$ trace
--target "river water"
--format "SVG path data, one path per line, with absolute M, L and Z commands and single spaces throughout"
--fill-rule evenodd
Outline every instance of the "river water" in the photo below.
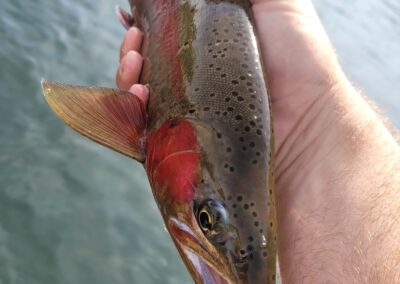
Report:
M 57 284 L 188 283 L 192 282 L 163 226 L 142 167 L 131 160 L 86 140 L 62 124 L 50 110 L 42 98 L 40 84 L 42 78 L 87 85 L 112 86 L 118 59 L 118 48 L 124 32 L 114 15 L 114 5 L 128 6 L 123 0 L 52 0 L 1 0 L 0 5 L 0 272 L 0 284 Z M 365 0 L 343 1 L 315 0 L 314 2 L 348 76 L 368 97 L 377 102 L 395 126 L 400 127 L 400 2 L 396 0 Z

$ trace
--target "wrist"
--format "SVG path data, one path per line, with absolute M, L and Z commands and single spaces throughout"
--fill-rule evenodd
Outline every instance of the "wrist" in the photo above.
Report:
M 384 250 L 370 241 L 383 230 L 377 221 L 374 225 L 371 220 L 382 220 L 380 214 L 385 210 L 391 210 L 392 216 L 396 216 L 396 206 L 387 206 L 388 199 L 395 198 L 395 190 L 385 193 L 392 188 L 386 185 L 399 171 L 395 169 L 399 164 L 399 146 L 378 117 L 346 79 L 330 87 L 328 92 L 319 97 L 309 109 L 303 119 L 281 147 L 277 155 L 277 189 L 278 231 L 280 255 L 284 257 L 287 270 L 296 269 L 296 263 L 302 262 L 306 271 L 316 270 L 319 278 L 309 278 L 307 282 L 317 282 L 332 280 L 328 274 L 336 271 L 351 278 L 355 272 L 351 262 L 367 262 L 367 254 L 376 260 Z M 368 268 L 358 268 L 365 273 L 369 273 Z M 355 259 L 361 251 L 363 259 Z M 292 256 L 299 255 L 301 259 Z
M 335 174 L 338 169 L 347 168 L 351 165 L 366 165 L 373 162 L 373 168 L 378 167 L 379 162 L 383 163 L 387 162 L 387 156 L 399 155 L 399 145 L 375 112 L 347 80 L 338 80 L 328 88 L 326 93 L 319 95 L 307 110 L 300 120 L 279 148 L 276 157 L 276 171 L 279 188 L 301 188 L 303 183 L 310 183 L 310 180 L 327 179 Z M 318 175 L 312 172 L 321 171 Z

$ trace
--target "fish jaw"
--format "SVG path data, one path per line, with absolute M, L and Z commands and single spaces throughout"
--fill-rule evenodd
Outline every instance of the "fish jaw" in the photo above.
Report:
M 198 227 L 195 219 L 189 217 L 189 223 L 187 224 L 176 218 L 169 218 L 166 222 L 168 230 L 186 266 L 191 273 L 195 283 L 226 284 L 239 283 L 237 277 L 231 269 L 225 255 L 221 255 L 219 251 L 205 238 L 203 234 Z

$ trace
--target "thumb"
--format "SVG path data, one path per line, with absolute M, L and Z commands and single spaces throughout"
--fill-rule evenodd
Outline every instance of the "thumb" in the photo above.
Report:
M 290 88 L 294 83 L 298 83 L 300 78 L 306 81 L 314 78 L 318 75 L 324 78 L 331 78 L 332 69 L 336 71 L 339 67 L 334 50 L 326 33 L 321 23 L 315 8 L 310 0 L 251 0 L 255 23 L 259 41 L 267 70 L 273 81 L 283 79 L 285 82 L 278 82 L 279 86 L 285 85 Z M 286 91 L 280 88 L 279 92 Z
M 274 118 L 276 145 L 278 150 L 290 133 L 317 99 L 338 83 L 344 81 L 345 77 L 340 67 L 333 48 L 315 10 L 310 0 L 251 0 L 256 29 L 269 85 L 272 107 L 272 114 Z

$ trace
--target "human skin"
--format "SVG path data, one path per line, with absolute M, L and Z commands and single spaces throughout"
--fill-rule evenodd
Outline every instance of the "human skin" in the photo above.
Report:
M 270 89 L 276 144 L 276 171 L 278 230 L 278 252 L 283 283 L 400 283 L 400 147 L 374 111 L 351 84 L 341 69 L 329 40 L 310 1 L 306 0 L 254 0 L 253 10 Z M 148 95 L 147 87 L 137 84 L 142 62 L 140 51 L 142 35 L 138 29 L 132 28 L 127 32 L 121 47 L 121 61 L 117 76 L 117 87 L 136 93 L 145 103 Z

